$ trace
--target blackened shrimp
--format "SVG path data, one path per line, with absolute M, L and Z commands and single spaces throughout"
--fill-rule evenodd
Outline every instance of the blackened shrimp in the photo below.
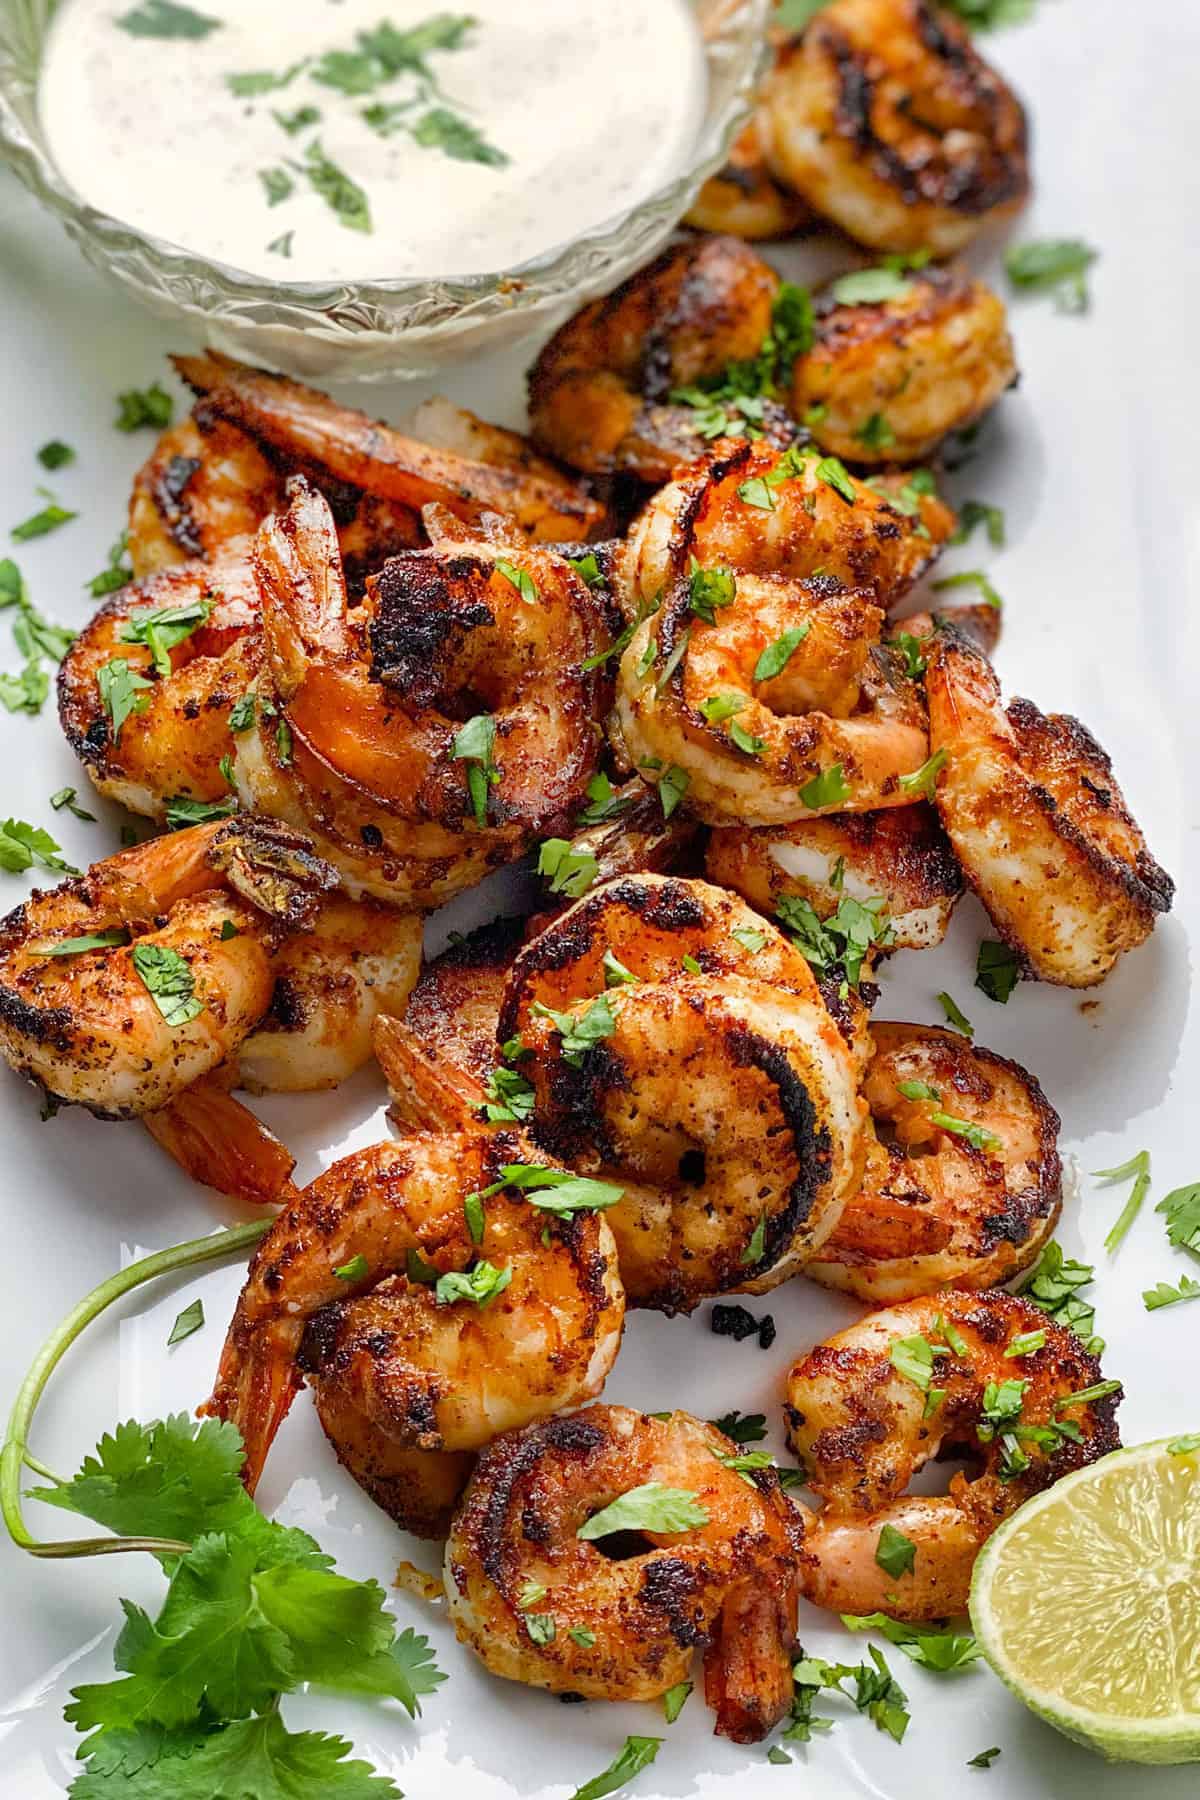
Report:
M 391 560 L 369 584 L 366 606 L 351 620 L 329 509 L 307 482 L 294 479 L 287 511 L 264 522 L 255 547 L 270 687 L 250 729 L 237 736 L 236 780 L 245 803 L 309 830 L 352 894 L 366 893 L 400 906 L 436 904 L 522 853 L 536 837 L 568 822 L 582 803 L 600 748 L 597 720 L 603 676 L 585 666 L 608 641 L 603 605 L 562 556 L 481 533 Z
M 958 272 L 930 269 L 897 280 L 879 302 L 838 303 L 836 285 L 816 301 L 814 346 L 793 364 L 792 407 L 796 417 L 809 421 L 814 439 L 825 450 L 859 464 L 913 465 L 930 455 L 949 433 L 966 429 L 979 420 L 1016 379 L 1016 366 L 1003 303 L 989 287 Z
M 764 154 L 762 127 L 759 118 L 753 115 L 731 146 L 727 163 L 704 184 L 684 222 L 703 232 L 729 234 L 746 240 L 765 240 L 789 237 L 814 221 L 806 203 L 773 178 Z
M 965 1611 L 974 1557 L 991 1532 L 1029 1496 L 1120 1445 L 1115 1419 L 1120 1387 L 1075 1401 L 1100 1380 L 1100 1364 L 1071 1333 L 1030 1303 L 1002 1292 L 964 1293 L 951 1290 L 869 1314 L 795 1362 L 786 1381 L 789 1438 L 824 1506 L 800 1553 L 803 1591 L 812 1602 L 840 1613 L 884 1612 L 901 1619 L 939 1619 Z M 905 1491 L 916 1472 L 942 1450 L 966 1451 L 977 1468 L 954 1476 L 946 1495 L 910 1495 Z M 890 1524 L 916 1548 L 912 1569 L 893 1575 L 875 1559 L 882 1530 Z
M 1073 987 L 1089 987 L 1103 980 L 1123 953 L 1141 944 L 1173 900 L 1173 882 L 1154 860 L 1113 776 L 1111 761 L 1085 726 L 1071 715 L 1044 715 L 1030 700 L 1016 699 L 1004 708 L 998 681 L 986 657 L 961 634 L 943 630 L 930 643 L 925 681 L 929 704 L 931 749 L 945 761 L 937 780 L 936 805 L 957 857 L 1000 934 L 1035 978 Z
M 822 812 L 859 812 L 912 803 L 912 779 L 929 758 L 924 697 L 898 657 L 881 645 L 884 614 L 869 592 L 844 590 L 834 577 L 797 581 L 698 568 L 668 589 L 657 612 L 644 619 L 621 656 L 615 715 L 630 760 L 656 787 L 669 769 L 685 808 L 709 824 L 781 825 Z
M 609 1214 L 630 1301 L 671 1313 L 690 1310 L 706 1296 L 746 1286 L 770 1287 L 794 1273 L 832 1230 L 845 1196 L 860 1182 L 864 1141 L 857 1058 L 829 1014 L 806 960 L 781 934 L 741 901 L 705 883 L 643 874 L 623 878 L 587 895 L 522 949 L 509 977 L 498 1028 L 508 1067 L 519 1077 L 530 1134 L 568 1167 L 620 1183 L 625 1195 Z
M 118 591 L 80 632 L 62 662 L 58 678 L 59 717 L 65 734 L 99 792 L 144 816 L 162 820 L 172 800 L 211 802 L 229 799 L 231 788 L 220 764 L 234 749 L 229 717 L 262 666 L 258 595 L 246 541 L 207 563 L 196 560 L 162 571 Z M 119 716 L 110 696 L 115 664 L 121 687 L 132 687 L 132 707 Z
M 39 1081 L 50 1095 L 109 1117 L 134 1117 L 158 1109 L 234 1055 L 271 1004 L 274 948 L 286 931 L 310 920 L 331 875 L 303 847 L 259 821 L 234 821 L 197 827 L 120 853 L 48 892 L 36 892 L 0 924 L 0 1051 L 13 1067 Z
M 1029 192 L 1026 122 L 1022 104 L 995 71 L 977 54 L 961 21 L 926 0 L 834 0 L 782 49 L 765 86 L 760 110 L 767 158 L 773 173 L 812 207 L 865 246 L 899 253 L 927 248 L 939 257 L 955 253 L 986 224 L 1009 217 L 1024 204 Z
M 875 909 L 887 923 L 887 949 L 929 949 L 942 941 L 963 886 L 962 875 L 933 809 L 923 802 L 887 810 L 819 817 L 781 827 L 729 828 L 711 832 L 706 851 L 706 872 L 710 879 L 739 893 L 768 916 L 775 917 L 788 902 L 805 902 L 823 922 L 835 916 L 847 900 Z
M 804 1272 L 821 1283 L 873 1303 L 890 1303 L 935 1293 L 946 1286 L 968 1289 L 998 1288 L 1035 1261 L 1053 1232 L 1061 1209 L 1061 1167 L 1057 1149 L 1059 1119 L 1034 1077 L 1015 1064 L 945 1029 L 873 1020 L 875 1052 L 862 1087 L 877 1135 L 869 1150 L 863 1187 L 847 1202 L 834 1232 Z
M 600 1211 L 542 1210 L 537 1195 L 503 1185 L 505 1167 L 536 1162 L 525 1138 L 478 1122 L 482 1092 L 464 1078 L 448 1084 L 408 1032 L 390 1019 L 378 1027 L 385 1066 L 403 1106 L 406 1086 L 417 1086 L 438 1114 L 438 1127 L 370 1148 L 338 1161 L 288 1206 L 256 1252 L 228 1334 L 208 1411 L 237 1423 L 247 1448 L 244 1480 L 253 1492 L 272 1440 L 304 1375 L 314 1385 L 324 1423 L 340 1449 L 340 1427 L 347 1429 L 347 1461 L 377 1500 L 412 1530 L 429 1531 L 445 1525 L 436 1497 L 453 1485 L 443 1454 L 461 1459 L 500 1432 L 596 1395 L 615 1357 L 622 1332 L 623 1298 L 611 1233 Z M 371 1428 L 383 1440 L 373 1461 L 363 1451 Z
M 602 509 L 585 495 L 577 483 L 540 462 L 528 464 L 500 456 L 495 436 L 487 460 L 420 442 L 287 378 L 243 365 L 214 351 L 174 358 L 176 370 L 201 399 L 196 414 L 202 428 L 215 418 L 225 421 L 250 437 L 269 461 L 292 473 L 306 473 L 338 509 L 336 485 L 351 489 L 349 515 L 354 517 L 361 493 L 417 514 L 425 505 L 438 502 L 471 523 L 489 511 L 511 516 L 522 533 L 543 541 L 577 541 L 589 535 L 600 521 Z
M 674 245 L 604 298 L 588 304 L 554 335 L 535 363 L 529 375 L 530 417 L 535 440 L 565 462 L 594 474 L 629 473 L 654 484 L 667 480 L 676 466 L 704 450 L 693 412 L 672 400 L 674 391 L 720 375 L 729 364 L 756 358 L 769 331 L 779 278 L 769 266 L 736 237 L 703 237 Z
M 649 502 L 635 522 L 617 562 L 617 584 L 629 616 L 656 604 L 664 591 L 691 572 L 694 563 L 767 577 L 774 575 L 796 580 L 821 575 L 851 587 L 871 590 L 878 604 L 890 610 L 931 566 L 954 527 L 954 514 L 924 483 L 920 490 L 907 488 L 905 476 L 880 477 L 874 486 L 848 474 L 839 461 L 806 449 L 777 450 L 760 440 L 726 444 L 678 475 Z
M 445 1548 L 445 1583 L 456 1632 L 492 1673 L 549 1690 L 611 1700 L 649 1700 L 688 1677 L 697 1648 L 704 1653 L 705 1696 L 716 1711 L 716 1732 L 743 1743 L 758 1742 L 788 1710 L 792 1692 L 791 1661 L 796 1629 L 799 1522 L 771 1468 L 744 1477 L 729 1466 L 737 1448 L 716 1429 L 680 1412 L 652 1417 L 622 1407 L 598 1405 L 566 1418 L 544 1420 L 498 1439 L 482 1455 Z M 586 1534 L 607 1506 L 638 1491 L 671 1491 L 680 1516 L 638 1531 L 641 1548 L 616 1560 Z

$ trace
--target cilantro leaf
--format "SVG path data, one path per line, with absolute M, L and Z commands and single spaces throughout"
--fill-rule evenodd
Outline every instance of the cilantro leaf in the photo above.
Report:
M 87 1771 L 72 1783 L 70 1800 L 233 1800 L 297 1800 L 300 1795 L 320 1795 L 322 1800 L 400 1800 L 400 1792 L 389 1777 L 378 1775 L 362 1760 L 347 1760 L 352 1748 L 343 1738 L 312 1731 L 290 1733 L 275 1711 L 262 1716 L 235 1720 L 206 1736 L 189 1730 L 160 1734 L 152 1760 L 144 1760 L 128 1774 L 113 1766 L 111 1749 L 101 1758 L 101 1745 L 89 1756 Z
M 875 1553 L 875 1561 L 888 1575 L 894 1578 L 913 1572 L 917 1550 L 916 1544 L 894 1526 L 885 1523 L 880 1532 Z
M 884 909 L 885 901 L 880 896 L 861 902 L 850 896 L 843 896 L 836 911 L 823 921 L 808 900 L 800 896 L 786 895 L 780 898 L 777 915 L 806 959 L 818 974 L 844 978 L 851 986 L 858 987 L 865 958 L 872 948 L 885 948 L 895 935 Z
M 86 1456 L 78 1474 L 70 1481 L 30 1491 L 40 1501 L 89 1518 L 118 1534 L 192 1541 L 205 1529 L 231 1530 L 253 1505 L 238 1478 L 243 1458 L 240 1435 L 233 1425 L 210 1418 L 198 1424 L 182 1412 L 145 1426 L 129 1420 L 101 1438 L 94 1455 Z
M 1033 292 L 1052 292 L 1059 310 L 1074 313 L 1086 312 L 1088 304 L 1087 273 L 1099 254 L 1079 239 L 1042 239 L 1010 247 L 1005 256 L 1005 270 L 1014 287 Z
M 974 986 L 991 999 L 1000 1003 L 1006 1003 L 1020 978 L 1020 963 L 1014 951 L 1005 944 L 995 940 L 983 940 L 979 945 Z
M 76 459 L 76 452 L 71 446 L 60 440 L 51 440 L 38 449 L 37 458 L 42 467 L 51 472 L 73 463 Z
M 438 106 L 425 112 L 412 129 L 413 140 L 421 147 L 438 149 L 452 159 L 495 167 L 505 167 L 511 160 L 507 153 L 489 142 L 476 125 L 448 108 Z
M 1154 1288 L 1143 1291 L 1143 1301 L 1146 1311 L 1153 1311 L 1183 1301 L 1200 1298 L 1200 1281 L 1183 1274 L 1177 1287 L 1171 1287 L 1168 1283 L 1159 1281 Z
M 693 1682 L 684 1681 L 674 1685 L 662 1695 L 662 1705 L 667 1724 L 672 1724 L 678 1719 L 683 1707 L 693 1690 Z
M 512 1279 L 512 1267 L 498 1268 L 487 1261 L 480 1261 L 468 1272 L 453 1271 L 439 1276 L 435 1292 L 438 1304 L 447 1305 L 463 1300 L 470 1301 L 481 1307 L 486 1306 L 508 1287 Z
M 743 1414 L 735 1410 L 711 1422 L 715 1428 L 736 1443 L 743 1444 L 765 1440 L 767 1435 L 765 1414 Z
M 781 674 L 794 652 L 809 634 L 812 626 L 807 622 L 783 633 L 760 653 L 753 672 L 753 679 L 756 683 L 772 679 Z
M 896 270 L 883 265 L 849 273 L 832 282 L 830 293 L 838 305 L 879 304 L 892 299 L 903 298 L 911 291 L 911 284 Z
M 622 1530 L 643 1530 L 666 1534 L 682 1533 L 707 1524 L 710 1516 L 691 1491 L 675 1488 L 656 1482 L 649 1482 L 633 1488 L 590 1517 L 577 1531 L 577 1538 L 586 1541 L 593 1541 Z
M 579 898 L 588 890 L 596 879 L 599 868 L 598 860 L 592 853 L 573 850 L 568 839 L 553 838 L 543 842 L 539 849 L 537 872 L 548 881 L 551 893 L 564 893 L 573 898 Z
M 947 541 L 949 545 L 957 545 L 968 541 L 978 525 L 984 525 L 989 544 L 995 548 L 1003 548 L 1005 541 L 1005 516 L 1002 508 L 975 500 L 966 500 L 959 508 L 959 522 L 955 531 Z
M 363 189 L 327 155 L 319 140 L 314 140 L 306 147 L 304 171 L 312 187 L 326 202 L 344 227 L 368 234 L 374 231 L 368 199 Z
M 947 1673 L 968 1667 L 982 1654 L 972 1634 L 948 1632 L 931 1626 L 899 1621 L 879 1612 L 866 1615 L 840 1615 L 842 1624 L 854 1632 L 878 1631 L 917 1664 L 937 1673 Z
M 14 873 L 23 871 L 36 864 L 52 872 L 74 874 L 79 873 L 61 857 L 59 844 L 46 831 L 19 820 L 9 818 L 0 824 L 0 868 Z
M 976 587 L 985 603 L 997 610 L 1001 610 L 1003 606 L 1002 598 L 984 571 L 976 570 L 959 572 L 932 582 L 933 591 L 944 591 L 967 586 Z
M 947 759 L 947 753 L 944 747 L 935 752 L 915 771 L 899 777 L 899 786 L 902 791 L 912 796 L 922 796 L 932 799 L 936 791 L 937 777 L 945 766 Z
M 10 535 L 16 541 L 25 542 L 48 534 L 78 516 L 78 512 L 66 509 L 54 502 L 50 502 L 38 512 L 11 528 Z
M 202 599 L 193 602 L 163 607 L 135 608 L 118 632 L 119 641 L 143 645 L 151 649 L 154 669 L 161 676 L 169 676 L 173 672 L 169 651 L 184 641 L 208 620 L 212 609 L 210 600 Z
M 948 1023 L 961 1032 L 968 1038 L 973 1038 L 975 1028 L 963 1013 L 949 993 L 942 991 L 936 997 L 943 1010 Z
M 605 1771 L 576 1789 L 570 1800 L 600 1800 L 624 1787 L 642 1770 L 653 1763 L 663 1740 L 655 1737 L 641 1736 L 628 1736 L 621 1752 Z
M 130 389 L 117 395 L 118 412 L 114 427 L 127 434 L 144 427 L 163 430 L 172 422 L 174 402 L 171 396 L 156 382 L 144 390 Z
M 809 809 L 836 808 L 843 805 L 850 796 L 850 789 L 844 778 L 843 765 L 840 761 L 821 772 L 800 789 L 799 796 L 803 804 Z
M 222 20 L 201 13 L 175 0 L 141 0 L 140 4 L 115 20 L 116 25 L 132 36 L 167 39 L 202 39 L 221 27 Z
M 122 658 L 114 658 L 97 671 L 97 684 L 102 704 L 110 719 L 112 743 L 117 744 L 123 727 L 130 714 L 140 714 L 149 707 L 148 691 L 154 685 L 135 670 Z
M 178 1313 L 167 1340 L 168 1348 L 177 1343 L 185 1340 L 203 1327 L 205 1318 L 202 1299 L 198 1298 Z
M 1165 1215 L 1168 1240 L 1173 1246 L 1200 1253 L 1200 1183 L 1191 1183 L 1172 1190 L 1155 1207 L 1156 1212 Z
M 535 1015 L 549 1019 L 561 1036 L 563 1060 L 575 1068 L 581 1067 L 586 1053 L 593 1045 L 615 1033 L 617 1023 L 608 998 L 602 994 L 581 1013 L 558 1011 L 535 1001 L 533 1009 Z
M 188 961 L 170 947 L 141 941 L 134 946 L 131 954 L 134 967 L 167 1023 L 176 1028 L 190 1022 L 205 1010 L 204 1003 L 195 993 L 195 981 Z

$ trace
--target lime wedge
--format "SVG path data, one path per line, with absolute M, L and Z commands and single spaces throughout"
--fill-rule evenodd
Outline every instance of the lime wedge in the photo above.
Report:
M 1199 1436 L 1119 1450 L 1068 1476 L 1021 1507 L 988 1541 L 975 1567 L 969 1610 L 979 1643 L 992 1668 L 1025 1704 L 1067 1736 L 1116 1761 L 1169 1764 L 1200 1760 L 1200 1446 Z

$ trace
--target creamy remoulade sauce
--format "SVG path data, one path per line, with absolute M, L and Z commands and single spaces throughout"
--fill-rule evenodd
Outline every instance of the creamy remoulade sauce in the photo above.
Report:
M 697 26 L 687 0 L 475 0 L 453 13 L 435 0 L 204 0 L 179 12 L 166 0 L 66 0 L 50 33 L 39 97 L 43 127 L 61 172 L 85 201 L 154 235 L 261 276 L 306 280 L 480 273 L 509 269 L 628 209 L 683 169 L 694 146 L 705 102 L 705 64 Z

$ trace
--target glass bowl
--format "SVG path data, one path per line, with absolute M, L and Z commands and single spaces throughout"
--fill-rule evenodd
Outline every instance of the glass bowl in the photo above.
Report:
M 475 351 L 496 349 L 546 327 L 647 260 L 666 241 L 704 182 L 719 167 L 748 112 L 764 54 L 764 32 L 771 0 L 690 0 L 705 41 L 709 98 L 694 155 L 688 170 L 630 210 L 568 243 L 507 271 L 463 277 L 319 283 L 267 280 L 186 250 L 86 205 L 61 177 L 41 131 L 36 94 L 41 55 L 59 0 L 0 0 L 0 153 L 41 202 L 57 216 L 88 259 L 161 316 L 185 318 L 217 346 L 241 358 L 306 377 L 377 379 L 424 376 Z

